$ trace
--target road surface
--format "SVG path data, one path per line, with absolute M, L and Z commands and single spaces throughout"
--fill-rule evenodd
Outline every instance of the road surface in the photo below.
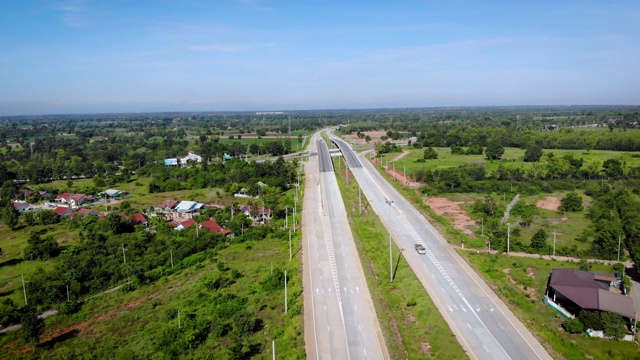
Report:
M 303 218 L 303 246 L 305 314 L 305 338 L 307 358 L 314 359 L 389 359 L 388 354 L 351 233 L 326 143 L 316 134 L 312 139 L 311 147 L 317 147 L 318 158 L 310 158 L 305 165 L 306 181 Z
M 362 155 L 356 155 L 345 141 L 332 137 L 333 141 L 339 146 L 351 168 L 352 172 L 370 203 L 372 208 L 380 218 L 399 248 L 410 249 L 402 253 L 460 342 L 471 358 L 480 359 L 552 359 L 537 340 L 459 255 L 452 249 L 441 235 L 385 179 L 374 169 L 372 164 Z M 412 249 L 417 242 L 428 248 L 426 254 L 421 255 Z

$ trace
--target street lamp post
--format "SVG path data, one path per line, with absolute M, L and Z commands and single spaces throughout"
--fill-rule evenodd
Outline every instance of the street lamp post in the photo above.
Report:
M 506 224 L 508 225 L 508 229 L 507 246 L 507 255 L 509 255 L 510 249 L 510 223 Z

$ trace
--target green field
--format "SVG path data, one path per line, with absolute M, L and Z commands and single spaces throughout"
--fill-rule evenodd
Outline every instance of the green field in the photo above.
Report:
M 523 161 L 525 150 L 517 148 L 506 148 L 501 160 L 490 161 L 486 159 L 484 155 L 452 155 L 449 147 L 445 148 L 434 148 L 438 154 L 438 158 L 433 160 L 428 160 L 424 163 L 417 163 L 416 160 L 423 158 L 424 153 L 424 149 L 402 148 L 403 151 L 409 151 L 409 154 L 396 161 L 393 161 L 400 153 L 387 153 L 382 156 L 382 164 L 389 163 L 389 167 L 394 165 L 396 169 L 402 171 L 405 165 L 408 176 L 420 169 L 430 169 L 428 170 L 456 167 L 463 165 L 485 165 L 488 174 L 494 171 L 501 165 L 508 166 L 516 166 L 525 170 L 535 167 L 544 167 L 548 160 L 546 154 L 553 153 L 555 157 L 562 157 L 566 155 L 572 155 L 577 159 L 584 158 L 583 168 L 587 168 L 592 163 L 597 163 L 601 166 L 604 161 L 608 159 L 619 159 L 627 168 L 630 167 L 640 166 L 640 154 L 636 152 L 624 152 L 593 150 L 588 154 L 582 150 L 569 150 L 547 149 L 543 151 L 543 155 L 539 163 L 525 162 Z

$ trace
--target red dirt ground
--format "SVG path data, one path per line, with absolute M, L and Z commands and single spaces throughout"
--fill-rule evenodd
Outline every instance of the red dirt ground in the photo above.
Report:
M 474 237 L 474 232 L 467 227 L 476 225 L 476 221 L 471 219 L 466 211 L 461 209 L 459 206 L 465 202 L 455 202 L 445 198 L 434 198 L 426 198 L 424 201 L 438 215 L 453 219 L 452 223 L 455 228 L 467 235 Z

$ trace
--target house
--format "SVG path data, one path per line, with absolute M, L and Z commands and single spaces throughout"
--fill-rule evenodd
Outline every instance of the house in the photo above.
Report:
M 169 159 L 164 159 L 164 162 L 165 166 L 178 166 L 178 159 L 176 158 L 167 158 Z
M 98 193 L 98 196 L 102 197 L 105 196 L 108 198 L 112 199 L 122 197 L 125 193 L 125 192 L 120 190 L 114 189 L 109 189 L 102 192 Z
M 224 234 L 222 235 L 232 237 L 233 233 L 228 229 L 224 228 L 217 223 L 214 219 L 210 219 L 199 224 L 200 228 L 204 228 L 209 230 L 210 232 L 215 233 Z
M 204 204 L 195 202 L 193 201 L 182 201 L 176 205 L 174 209 L 178 212 L 181 213 L 192 213 L 204 208 Z
M 79 206 L 84 203 L 93 201 L 93 197 L 83 194 L 75 194 L 73 195 L 72 195 L 68 201 L 68 202 L 72 207 L 76 207 Z
M 73 219 L 76 217 L 80 217 L 88 215 L 96 216 L 100 216 L 100 212 L 99 212 L 95 210 L 84 208 L 76 210 L 76 211 L 69 214 L 68 215 L 69 219 Z
M 73 194 L 69 193 L 63 193 L 55 198 L 54 201 L 57 203 L 65 203 L 69 204 L 70 203 L 70 199 Z
M 187 165 L 189 161 L 190 162 L 200 163 L 203 161 L 202 156 L 196 154 L 192 151 L 189 151 L 187 155 L 184 157 L 180 159 L 181 166 L 182 165 Z
M 582 310 L 595 310 L 615 313 L 633 320 L 635 315 L 633 302 L 631 298 L 609 289 L 617 290 L 621 279 L 612 274 L 599 273 L 567 268 L 554 268 L 551 274 L 544 301 L 567 317 L 574 317 Z
M 131 217 L 137 224 L 144 225 L 146 226 L 148 223 L 146 218 L 140 213 L 135 213 L 137 214 L 133 214 Z
M 53 210 L 60 218 L 67 216 L 72 213 L 72 208 L 68 207 L 61 206 L 57 207 Z
M 23 201 L 13 201 L 12 204 L 15 209 L 20 213 L 22 213 L 31 209 L 31 205 Z
M 262 222 L 270 220 L 272 216 L 271 210 L 262 206 L 239 205 L 237 208 L 240 212 L 244 213 L 244 215 L 256 222 Z
M 173 228 L 176 230 L 183 230 L 197 224 L 195 220 L 191 219 L 189 219 L 180 223 L 176 226 Z
M 165 200 L 155 209 L 158 209 L 165 212 L 169 212 L 175 209 L 175 207 L 181 202 L 174 200 Z

